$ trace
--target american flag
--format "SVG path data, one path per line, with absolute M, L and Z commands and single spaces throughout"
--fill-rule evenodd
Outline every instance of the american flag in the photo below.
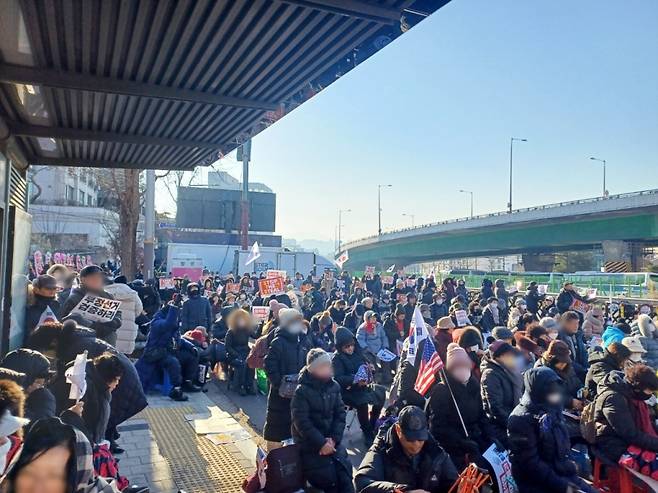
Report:
M 427 393 L 434 383 L 436 379 L 436 373 L 444 367 L 444 364 L 436 350 L 431 337 L 426 337 L 425 342 L 417 378 L 415 383 L 414 390 L 423 396 Z

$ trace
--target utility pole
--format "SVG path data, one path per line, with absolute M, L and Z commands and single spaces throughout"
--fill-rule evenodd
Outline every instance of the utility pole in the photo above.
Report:
M 378 234 L 380 237 L 382 233 L 381 216 L 382 209 L 381 206 L 381 188 L 384 187 L 392 187 L 392 184 L 384 185 L 379 184 L 378 187 Z
M 509 193 L 508 212 L 511 213 L 513 209 L 512 205 L 513 185 L 513 146 L 515 141 L 523 142 L 527 142 L 528 139 L 511 137 L 510 140 L 510 152 L 509 175 Z
M 243 163 L 241 207 L 241 247 L 243 251 L 247 251 L 249 248 L 248 232 L 249 228 L 249 165 L 251 150 L 251 139 L 249 139 L 238 148 L 237 156 L 237 160 Z
M 474 204 L 473 197 L 474 193 L 472 191 L 464 190 L 463 189 L 458 191 L 461 193 L 462 193 L 470 194 L 470 218 L 473 219 L 474 215 L 474 211 L 473 202 Z
M 147 168 L 146 173 L 145 206 L 144 243 L 144 279 L 154 279 L 154 249 L 155 209 L 155 170 Z
M 602 163 L 603 167 L 603 193 L 602 195 L 604 198 L 608 196 L 606 185 L 606 167 L 607 161 L 604 159 L 602 159 L 594 157 L 590 157 L 590 160 L 596 161 Z
M 351 212 L 351 209 L 339 209 L 338 214 L 338 221 L 337 242 L 337 250 L 340 255 L 340 253 L 342 244 L 341 240 L 342 226 L 342 213 L 345 212 Z

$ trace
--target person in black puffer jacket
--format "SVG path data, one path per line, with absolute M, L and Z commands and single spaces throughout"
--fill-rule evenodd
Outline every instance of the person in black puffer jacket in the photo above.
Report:
M 320 489 L 327 493 L 349 493 L 354 491 L 351 478 L 352 469 L 345 447 L 341 445 L 346 415 L 339 386 L 332 378 L 332 360 L 330 354 L 319 348 L 315 348 L 308 351 L 306 367 L 301 371 L 298 385 L 291 402 L 292 427 L 292 437 L 301 449 L 302 465 L 305 477 L 313 487 Z
M 630 359 L 631 353 L 629 349 L 620 342 L 615 342 L 601 350 L 590 350 L 589 355 L 589 368 L 585 380 L 585 387 L 588 400 L 594 400 L 598 392 L 598 386 L 609 373 L 615 371 L 623 371 L 626 362 Z
M 340 386 L 344 403 L 356 409 L 358 419 L 367 444 L 371 444 L 375 437 L 374 424 L 379 416 L 385 400 L 385 388 L 368 382 L 354 383 L 354 379 L 360 367 L 369 364 L 356 344 L 355 338 L 349 330 L 344 327 L 339 327 L 336 332 L 336 353 L 333 361 L 334 377 Z M 372 404 L 372 410 L 369 414 L 369 408 Z
M 509 418 L 508 427 L 512 472 L 520 493 L 566 493 L 570 491 L 583 491 L 587 493 L 597 492 L 578 477 L 576 463 L 570 458 L 570 442 L 562 411 L 563 390 L 561 378 L 550 368 L 542 367 L 529 369 L 524 376 L 525 392 L 519 405 L 515 407 Z
M 311 347 L 306 337 L 303 333 L 304 327 L 302 315 L 297 310 L 289 308 L 279 310 L 279 327 L 275 333 L 264 361 L 264 368 L 270 383 L 267 404 L 266 418 L 262 436 L 267 442 L 268 451 L 280 447 L 282 441 L 291 438 L 291 416 L 290 407 L 292 395 L 288 396 L 280 394 L 280 386 L 285 382 L 287 387 L 292 387 L 305 363 L 307 354 Z
M 32 300 L 28 305 L 26 311 L 26 337 L 36 329 L 41 317 L 45 315 L 47 309 L 50 309 L 55 318 L 59 319 L 61 307 L 56 298 L 58 289 L 56 277 L 45 274 L 39 276 L 32 281 Z
M 253 327 L 254 323 L 250 314 L 241 308 L 233 311 L 229 317 L 228 323 L 229 329 L 226 335 L 225 342 L 228 364 L 232 367 L 234 372 L 232 389 L 236 390 L 242 395 L 254 393 L 253 386 L 254 374 L 254 370 L 247 366 L 246 360 L 250 350 L 249 341 L 254 334 Z

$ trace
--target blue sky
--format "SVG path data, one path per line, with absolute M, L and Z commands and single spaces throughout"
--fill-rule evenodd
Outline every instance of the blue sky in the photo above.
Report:
M 469 197 L 457 191 L 462 188 L 475 192 L 475 214 L 504 210 L 508 199 L 509 137 L 528 138 L 528 143 L 515 144 L 515 208 L 601 195 L 602 166 L 587 159 L 594 155 L 608 160 L 608 189 L 611 194 L 658 187 L 658 3 L 653 0 L 629 0 L 622 2 L 583 0 L 521 1 L 455 0 L 254 139 L 252 154 L 251 180 L 265 182 L 278 193 L 277 233 L 299 239 L 334 239 L 338 207 L 353 209 L 344 219 L 343 239 L 352 239 L 377 233 L 377 183 L 395 185 L 382 192 L 384 229 L 408 226 L 411 220 L 401 213 L 414 214 L 418 224 L 468 215 Z M 239 177 L 241 171 L 233 155 L 217 165 Z

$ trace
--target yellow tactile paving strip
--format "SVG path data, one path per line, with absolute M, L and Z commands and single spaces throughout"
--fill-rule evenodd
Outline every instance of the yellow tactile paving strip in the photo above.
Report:
M 161 454 L 169 463 L 173 478 L 178 488 L 189 493 L 241 492 L 241 484 L 247 473 L 237 459 L 224 446 L 216 446 L 203 436 L 195 434 L 194 430 L 185 420 L 184 415 L 195 412 L 192 408 L 186 407 L 152 408 L 148 407 L 139 416 L 147 420 L 156 440 Z

